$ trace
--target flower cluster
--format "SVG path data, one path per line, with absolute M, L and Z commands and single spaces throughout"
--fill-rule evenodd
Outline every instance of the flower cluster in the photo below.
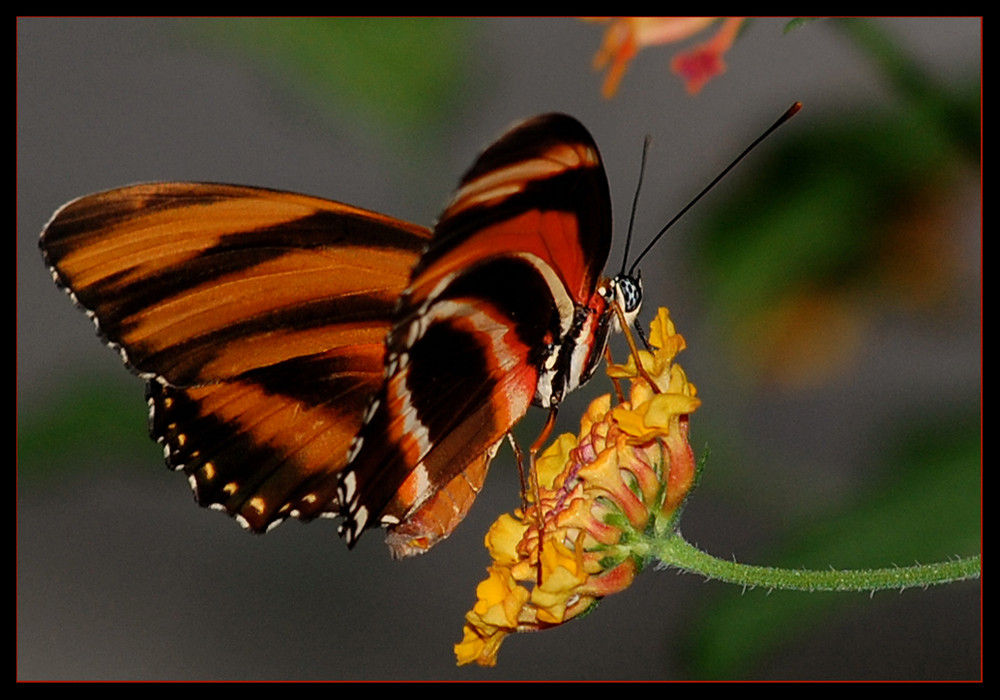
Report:
M 610 23 L 601 48 L 595 56 L 594 67 L 598 70 L 608 69 L 602 91 L 605 97 L 613 97 L 629 63 L 643 47 L 682 41 L 704 30 L 721 18 L 714 17 L 621 17 L 617 18 L 593 18 Z M 733 44 L 745 19 L 741 17 L 721 19 L 719 30 L 711 38 L 692 49 L 677 54 L 671 62 L 671 69 L 684 80 L 689 93 L 696 94 L 708 81 L 724 72 L 726 67 L 722 57 Z
M 477 603 L 467 615 L 463 639 L 455 648 L 459 664 L 494 665 L 500 644 L 509 633 L 553 627 L 589 610 L 604 596 L 626 589 L 648 558 L 648 539 L 673 533 L 680 507 L 695 482 L 695 460 L 688 441 L 688 417 L 700 404 L 695 388 L 673 359 L 685 346 L 664 308 L 652 323 L 650 342 L 655 350 L 638 352 L 644 373 L 639 373 L 634 356 L 626 365 L 611 365 L 607 372 L 614 378 L 631 378 L 629 400 L 612 407 L 610 394 L 594 400 L 582 419 L 579 437 L 564 433 L 532 464 L 533 493 L 526 494 L 527 508 L 499 517 L 485 539 L 492 561 L 488 578 L 477 586 Z

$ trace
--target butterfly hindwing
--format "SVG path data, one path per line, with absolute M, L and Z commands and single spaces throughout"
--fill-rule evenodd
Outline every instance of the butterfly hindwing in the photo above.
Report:
M 483 153 L 464 178 L 440 220 L 405 292 L 389 338 L 385 379 L 356 442 L 340 495 L 348 517 L 343 529 L 350 543 L 369 525 L 388 524 L 394 554 L 408 554 L 430 545 L 451 531 L 469 507 L 497 445 L 531 405 L 553 406 L 574 383 L 567 384 L 574 339 L 600 310 L 593 308 L 599 280 L 610 247 L 611 215 L 607 181 L 596 145 L 581 124 L 563 115 L 546 115 L 516 127 Z
M 128 187 L 77 199 L 60 209 L 43 232 L 41 247 L 57 281 L 87 310 L 110 345 L 119 349 L 130 367 L 148 380 L 152 435 L 163 444 L 169 464 L 186 471 L 200 503 L 230 512 L 252 530 L 261 531 L 291 514 L 305 518 L 338 511 L 336 483 L 365 408 L 382 381 L 385 339 L 399 297 L 430 234 L 426 229 L 326 200 L 264 189 L 194 183 L 166 183 Z

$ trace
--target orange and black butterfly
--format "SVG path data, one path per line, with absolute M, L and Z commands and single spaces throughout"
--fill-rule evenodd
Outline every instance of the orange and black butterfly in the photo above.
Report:
M 641 297 L 637 280 L 623 273 L 613 280 L 601 277 L 612 239 L 609 187 L 596 144 L 585 128 L 571 117 L 550 113 L 518 125 L 484 151 L 463 179 L 433 230 L 331 201 L 278 191 L 219 184 L 163 183 L 132 186 L 78 198 L 55 212 L 39 243 L 56 282 L 93 318 L 102 336 L 147 383 L 151 435 L 162 445 L 169 466 L 186 472 L 199 504 L 227 512 L 252 531 L 263 532 L 287 518 L 344 517 L 340 531 L 352 545 L 366 527 L 387 526 L 391 550 L 398 556 L 421 552 L 452 532 L 471 506 L 500 442 L 533 404 L 554 411 L 566 393 L 588 380 L 604 351 L 610 329 L 617 324 L 615 305 L 633 319 Z

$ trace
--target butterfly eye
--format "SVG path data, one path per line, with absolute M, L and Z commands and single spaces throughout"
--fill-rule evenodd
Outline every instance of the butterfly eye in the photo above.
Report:
M 642 297 L 642 292 L 641 277 L 638 272 L 634 277 L 630 276 L 620 276 L 615 280 L 617 293 L 616 296 L 618 302 L 621 306 L 624 313 L 633 317 L 638 311 L 641 305 Z

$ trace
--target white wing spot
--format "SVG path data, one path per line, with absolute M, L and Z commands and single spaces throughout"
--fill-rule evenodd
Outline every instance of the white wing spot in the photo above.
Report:
M 364 423 L 368 423 L 372 418 L 374 416 L 380 405 L 380 399 L 373 399 L 370 403 L 366 411 L 364 418 Z
M 363 530 L 367 523 L 369 516 L 369 512 L 366 506 L 360 506 L 354 515 L 355 523 L 354 532 L 359 533 Z
M 351 470 L 342 480 L 342 485 L 344 492 L 344 501 L 349 502 L 353 499 L 357 485 L 357 478 L 355 473 Z
M 358 436 L 353 439 L 347 455 L 347 464 L 351 463 L 355 458 L 359 452 L 362 446 L 363 442 L 363 438 Z

